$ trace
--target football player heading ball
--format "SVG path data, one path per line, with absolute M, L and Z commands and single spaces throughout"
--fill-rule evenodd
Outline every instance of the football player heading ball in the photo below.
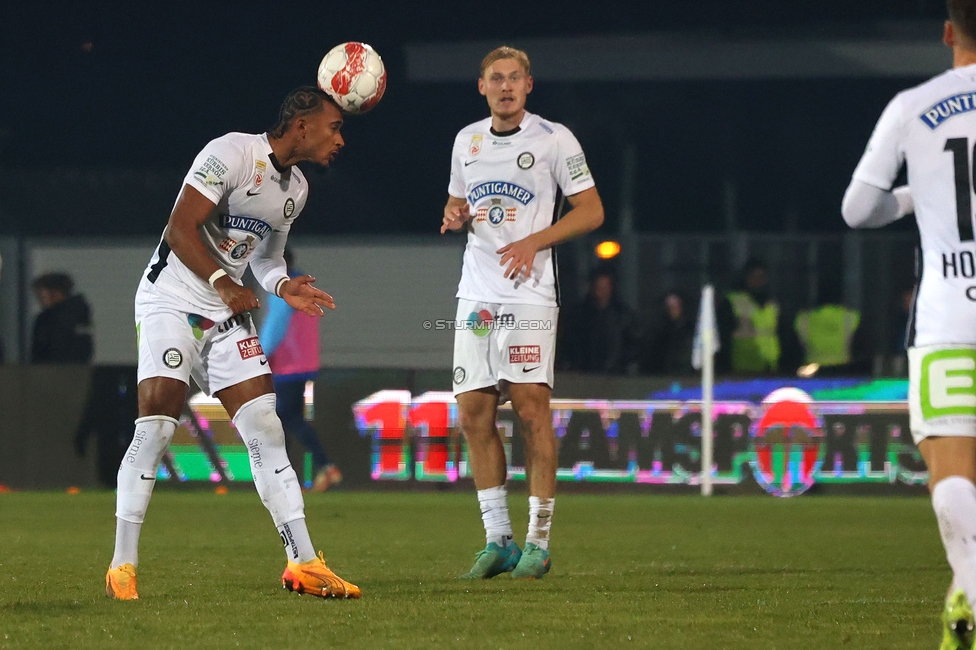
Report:
M 229 133 L 210 142 L 198 155 L 186 177 L 162 237 L 136 292 L 135 309 L 138 352 L 138 415 L 133 439 L 118 471 L 116 546 L 106 578 L 106 595 L 119 600 L 138 599 L 136 580 L 139 537 L 161 460 L 179 424 L 191 375 L 203 390 L 219 398 L 248 447 L 250 464 L 257 492 L 270 513 L 286 551 L 287 565 L 281 581 L 287 589 L 323 597 L 359 598 L 360 589 L 333 574 L 320 554 L 317 558 L 306 526 L 302 490 L 286 453 L 283 428 L 275 410 L 276 401 L 270 371 L 249 312 L 260 305 L 252 291 L 239 283 L 248 265 L 261 285 L 293 308 L 315 317 L 323 314 L 322 307 L 335 309 L 333 297 L 314 287 L 312 276 L 289 277 L 283 255 L 288 232 L 307 201 L 308 182 L 295 164 L 305 161 L 327 166 L 343 146 L 341 110 L 326 93 L 315 87 L 300 87 L 288 95 L 281 106 L 277 124 L 266 134 Z
M 558 455 L 550 408 L 558 301 L 554 245 L 598 228 L 603 223 L 603 207 L 579 143 L 566 127 L 525 111 L 525 102 L 533 87 L 529 58 L 522 50 L 504 46 L 491 51 L 482 62 L 478 88 L 487 101 L 491 116 L 461 129 L 454 142 L 448 200 L 444 210 L 441 231 L 467 229 L 456 321 L 473 325 L 455 330 L 453 386 L 488 541 L 465 578 L 490 578 L 508 571 L 516 578 L 542 578 L 549 570 L 549 531 L 553 511 Z M 496 426 L 497 406 L 510 397 L 525 442 L 530 514 L 524 553 L 513 540 L 505 484 L 507 468 L 503 444 Z M 563 194 L 573 208 L 557 220 Z

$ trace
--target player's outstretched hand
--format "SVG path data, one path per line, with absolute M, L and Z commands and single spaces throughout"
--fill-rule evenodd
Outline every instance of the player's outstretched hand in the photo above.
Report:
M 334 310 L 336 307 L 332 296 L 312 285 L 316 279 L 308 274 L 290 279 L 283 283 L 279 292 L 282 299 L 293 308 L 311 316 L 319 317 L 324 315 L 323 307 Z
M 461 206 L 446 206 L 444 210 L 444 215 L 440 234 L 445 234 L 448 230 L 457 231 L 461 229 L 467 221 L 471 219 L 469 204 L 466 203 Z
M 539 248 L 531 234 L 530 236 L 507 245 L 497 250 L 496 253 L 501 255 L 500 266 L 507 266 L 504 275 L 505 279 L 513 279 L 520 275 L 527 277 L 531 274 L 535 256 Z
M 234 315 L 235 315 L 261 307 L 255 295 L 250 289 L 239 284 L 229 277 L 225 275 L 217 280 L 214 285 L 221 299 L 226 305 L 232 309 Z

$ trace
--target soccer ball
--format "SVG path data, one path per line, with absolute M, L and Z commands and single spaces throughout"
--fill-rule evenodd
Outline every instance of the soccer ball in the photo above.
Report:
M 344 112 L 352 114 L 363 113 L 372 109 L 381 99 L 386 89 L 387 75 L 381 57 L 369 44 L 357 42 L 347 42 L 336 46 L 325 55 L 318 68 L 317 79 L 319 87 L 333 98 Z

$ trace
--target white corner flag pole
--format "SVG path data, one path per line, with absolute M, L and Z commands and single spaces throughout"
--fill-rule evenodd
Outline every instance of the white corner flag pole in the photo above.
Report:
M 701 434 L 701 495 L 706 496 L 712 495 L 713 436 L 714 355 L 717 349 L 717 338 L 714 302 L 714 287 L 710 284 L 703 287 L 693 357 L 693 365 L 702 369 Z

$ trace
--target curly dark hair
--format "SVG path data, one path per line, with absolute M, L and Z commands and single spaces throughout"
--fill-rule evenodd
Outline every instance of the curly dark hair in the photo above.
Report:
M 281 138 L 287 130 L 294 119 L 321 111 L 326 103 L 331 104 L 341 113 L 340 107 L 327 93 L 314 86 L 302 86 L 290 92 L 284 100 L 279 110 L 277 123 L 268 132 L 271 137 Z

